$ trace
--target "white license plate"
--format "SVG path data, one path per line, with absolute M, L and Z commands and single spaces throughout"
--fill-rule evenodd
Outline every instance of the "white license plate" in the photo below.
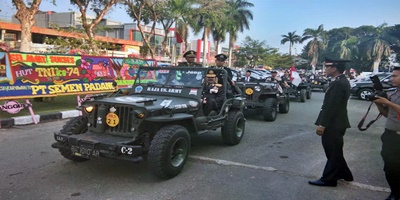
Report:
M 71 149 L 74 155 L 87 158 L 91 157 L 98 158 L 99 158 L 100 152 L 99 150 L 96 150 L 92 148 L 86 146 L 82 146 L 83 145 L 79 146 L 72 146 Z

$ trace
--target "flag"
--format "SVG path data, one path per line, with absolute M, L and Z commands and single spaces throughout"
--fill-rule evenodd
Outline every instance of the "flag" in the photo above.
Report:
M 293 85 L 297 86 L 296 87 L 301 83 L 301 79 L 299 75 L 294 66 L 295 65 L 292 65 L 290 71 L 290 79 Z

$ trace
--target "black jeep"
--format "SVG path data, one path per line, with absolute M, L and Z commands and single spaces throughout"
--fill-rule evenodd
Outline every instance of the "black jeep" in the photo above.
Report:
M 307 100 L 305 99 L 310 99 L 312 95 L 311 83 L 309 81 L 305 80 L 302 79 L 298 86 L 297 86 L 290 82 L 288 83 L 290 87 L 288 88 L 287 89 L 289 94 L 294 97 L 299 99 L 301 102 L 305 102 Z
M 329 80 L 326 76 L 322 75 L 310 75 L 309 80 L 310 78 L 311 85 L 311 89 L 322 89 L 325 93 L 329 86 Z
M 221 127 L 222 141 L 228 145 L 236 145 L 241 141 L 245 128 L 245 119 L 242 111 L 244 107 L 244 101 L 242 97 L 225 98 L 222 106 L 215 116 L 204 116 L 202 98 L 206 68 L 194 67 L 174 67 L 170 68 L 148 67 L 140 67 L 135 82 L 127 95 L 117 91 L 113 97 L 92 99 L 84 102 L 79 108 L 82 112 L 82 116 L 74 118 L 67 122 L 59 133 L 55 133 L 54 137 L 57 142 L 52 144 L 52 148 L 58 148 L 62 156 L 70 160 L 79 162 L 94 158 L 108 158 L 138 162 L 144 159 L 148 160 L 150 170 L 160 178 L 172 178 L 181 172 L 187 159 L 191 144 L 191 136 L 201 134 Z M 226 87 L 226 80 L 221 87 Z
M 269 121 L 275 121 L 277 116 L 278 108 L 280 113 L 288 113 L 290 105 L 289 102 L 289 95 L 286 90 L 278 91 L 278 83 L 268 82 L 262 82 L 237 82 L 236 84 L 242 91 L 242 95 L 246 98 L 245 109 L 256 109 L 257 113 L 262 114 L 264 120 Z

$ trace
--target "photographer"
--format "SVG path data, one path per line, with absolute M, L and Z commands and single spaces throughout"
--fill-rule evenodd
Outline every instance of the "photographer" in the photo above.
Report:
M 393 86 L 396 87 L 396 91 L 392 93 L 388 94 L 388 99 L 378 96 L 374 96 L 377 98 L 373 102 L 376 104 L 379 111 L 383 116 L 387 118 L 385 125 L 385 131 L 381 137 L 382 143 L 382 149 L 381 153 L 384 163 L 384 170 L 387 181 L 391 189 L 391 193 L 387 200 L 399 200 L 400 198 L 400 133 L 400 71 L 400 67 L 395 67 L 392 73 L 391 81 Z

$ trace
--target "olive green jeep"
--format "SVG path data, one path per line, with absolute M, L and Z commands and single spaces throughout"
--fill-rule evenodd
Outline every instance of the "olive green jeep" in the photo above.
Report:
M 229 146 L 239 144 L 245 132 L 245 119 L 242 111 L 244 107 L 244 99 L 240 97 L 225 98 L 223 104 L 214 116 L 203 116 L 203 91 L 205 84 L 206 68 L 196 67 L 173 67 L 169 68 L 153 67 L 140 67 L 137 73 L 135 82 L 129 90 L 124 92 L 120 90 L 109 97 L 94 98 L 84 102 L 78 107 L 82 112 L 82 116 L 71 119 L 64 126 L 60 132 L 54 134 L 56 142 L 51 147 L 59 149 L 62 156 L 70 160 L 79 162 L 99 158 L 107 158 L 139 162 L 146 159 L 152 172 L 157 176 L 163 178 L 172 178 L 181 172 L 188 157 L 191 145 L 191 136 L 197 135 L 221 128 L 222 141 Z M 228 86 L 225 80 L 222 87 Z

